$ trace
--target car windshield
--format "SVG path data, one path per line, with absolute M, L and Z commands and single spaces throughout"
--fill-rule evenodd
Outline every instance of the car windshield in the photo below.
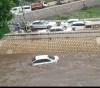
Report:
M 70 21 L 67 23 L 71 23 L 76 21 Z
M 34 58 L 36 57 L 32 58 L 32 62 L 33 62 L 37 59 Z
M 54 56 L 50 56 L 48 55 L 49 58 L 53 60 L 56 58 Z
M 43 21 L 43 23 L 48 24 L 50 22 L 46 21 Z

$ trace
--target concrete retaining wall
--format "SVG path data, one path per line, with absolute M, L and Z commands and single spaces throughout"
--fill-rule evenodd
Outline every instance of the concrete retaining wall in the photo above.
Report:
M 77 1 L 65 4 L 61 5 L 58 5 L 47 8 L 42 9 L 33 11 L 29 13 L 27 13 L 24 15 L 25 19 L 24 20 L 23 15 L 19 16 L 15 16 L 17 17 L 11 20 L 12 22 L 21 21 L 25 21 L 23 20 L 28 21 L 40 20 L 49 18 L 49 17 L 61 15 L 65 13 L 73 11 L 82 9 L 82 7 L 83 9 L 85 5 L 87 7 L 91 7 L 95 6 L 100 5 L 100 0 L 79 0 L 81 1 Z
M 65 54 L 69 53 L 73 54 L 71 53 L 100 53 L 100 31 L 96 31 L 92 32 L 92 31 L 90 32 L 79 32 L 65 33 L 61 35 L 63 36 L 60 36 L 61 34 L 62 33 L 58 34 L 36 34 L 38 35 L 34 34 L 25 34 L 11 35 L 7 35 L 1 40 L 0 41 L 1 42 L 0 45 L 0 52 L 1 56 L 3 54 L 7 54 L 24 53 L 42 53 L 42 52 L 46 54 L 47 53 L 65 53 Z

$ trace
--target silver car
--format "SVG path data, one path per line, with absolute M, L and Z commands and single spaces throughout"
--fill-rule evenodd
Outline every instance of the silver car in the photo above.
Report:
M 78 22 L 80 20 L 78 19 L 69 19 L 65 21 L 64 21 L 61 22 L 62 27 L 63 26 L 68 26 L 72 24 L 74 22 Z
M 70 26 L 65 27 L 63 26 L 58 26 L 54 27 L 49 28 L 51 29 L 46 29 L 38 31 L 38 33 L 42 33 L 53 32 L 69 32 L 73 31 L 72 27 Z
M 83 21 L 79 21 L 77 22 L 73 22 L 71 26 L 72 26 L 72 28 L 76 29 L 74 30 L 79 29 L 85 29 L 85 22 Z
M 44 20 L 35 20 L 37 21 L 33 21 L 32 26 L 33 29 L 44 29 L 44 28 L 48 29 L 54 26 L 57 26 L 56 22 L 51 22 Z

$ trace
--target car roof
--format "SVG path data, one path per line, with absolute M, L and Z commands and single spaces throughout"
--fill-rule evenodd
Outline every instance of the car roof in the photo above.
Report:
M 25 6 L 21 6 L 24 7 L 32 7 L 29 5 L 23 5 Z
M 76 22 L 71 23 L 73 24 L 80 23 L 85 24 L 85 22 L 83 21 L 78 21 Z
M 68 19 L 68 21 L 78 21 L 80 19 Z
M 35 22 L 42 22 L 46 20 L 34 20 L 36 21 L 32 21 Z
M 63 29 L 63 26 L 55 26 L 50 28 L 51 29 L 59 29 L 57 28 Z
M 20 8 L 20 6 L 16 6 L 18 7 L 12 7 L 15 8 Z
M 48 55 L 39 55 L 35 57 L 36 60 L 43 59 L 41 58 L 46 59 L 48 58 Z
M 34 20 L 36 21 L 32 21 L 35 22 L 40 22 L 40 20 Z

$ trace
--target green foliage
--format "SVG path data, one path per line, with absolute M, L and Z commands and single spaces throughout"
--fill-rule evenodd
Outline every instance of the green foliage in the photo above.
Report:
M 14 2 L 16 6 L 20 5 L 20 0 L 13 0 L 13 2 Z
M 7 27 L 7 24 L 4 24 L 5 26 L 1 28 L 0 29 L 0 40 L 4 35 L 5 34 L 10 32 L 8 25 Z
M 34 2 L 39 0 L 26 0 L 24 1 Z
M 60 20 L 67 19 L 65 20 L 69 19 L 69 16 L 63 15 L 59 16 L 57 16 L 48 18 L 47 20 Z
M 0 0 L 0 39 L 4 34 L 9 32 L 9 29 L 7 25 L 7 21 L 11 20 L 13 16 L 10 12 L 10 10 L 15 4 L 14 5 L 13 0 Z
M 25 0 L 27 2 L 33 2 L 44 1 L 49 2 L 54 1 L 58 1 L 56 0 Z M 22 1 L 23 1 L 23 0 L 22 0 Z
M 87 10 L 89 8 L 85 6 L 82 10 Z
M 15 5 L 12 0 L 0 0 L 0 21 L 3 21 L 1 22 L 6 21 L 7 21 L 11 20 L 12 14 L 10 13 L 10 9 Z
M 96 7 L 87 8 L 83 10 L 84 9 L 81 10 L 70 12 L 63 15 L 51 17 L 46 20 L 65 20 L 67 17 L 68 19 L 75 18 L 81 19 L 88 18 L 100 18 L 100 6 L 94 6 Z

